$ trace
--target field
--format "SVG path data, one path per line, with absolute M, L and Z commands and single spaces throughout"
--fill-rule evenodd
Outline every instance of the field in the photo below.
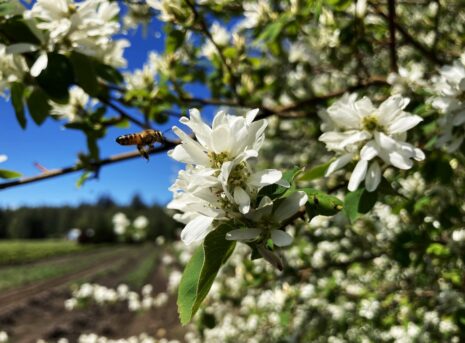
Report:
M 126 304 L 117 303 L 106 306 L 101 306 L 94 304 L 68 312 L 64 306 L 65 301 L 70 298 L 72 289 L 85 282 L 97 283 L 104 286 L 114 288 L 123 283 L 128 285 L 131 289 L 139 292 L 144 284 L 152 284 L 155 293 L 166 291 L 167 277 L 159 263 L 163 253 L 161 249 L 152 245 L 121 245 L 98 247 L 94 246 L 84 247 L 67 242 L 51 241 L 38 242 L 26 241 L 15 241 L 11 246 L 5 242 L 0 243 L 0 253 L 2 264 L 0 268 L 0 330 L 8 333 L 11 343 L 22 342 L 36 342 L 39 338 L 49 342 L 55 342 L 60 338 L 66 337 L 71 342 L 76 341 L 80 334 L 93 333 L 111 338 L 127 337 L 145 332 L 151 336 L 161 338 L 178 339 L 182 341 L 185 331 L 179 324 L 176 311 L 175 300 L 170 294 L 167 303 L 157 309 L 129 312 Z

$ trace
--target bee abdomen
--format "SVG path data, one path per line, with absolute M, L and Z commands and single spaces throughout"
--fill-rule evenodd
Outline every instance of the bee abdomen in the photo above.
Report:
M 129 135 L 124 135 L 117 137 L 116 142 L 121 145 L 130 145 L 139 144 L 139 140 L 140 140 L 139 136 L 136 134 L 127 134 Z

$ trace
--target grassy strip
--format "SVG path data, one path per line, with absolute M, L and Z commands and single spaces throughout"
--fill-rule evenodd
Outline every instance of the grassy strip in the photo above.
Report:
M 150 276 L 154 269 L 156 263 L 158 259 L 158 251 L 150 247 L 146 256 L 139 262 L 137 266 L 128 273 L 125 276 L 122 280 L 122 282 L 128 284 L 132 290 L 136 290 L 140 289 L 148 280 Z
M 0 265 L 11 265 L 31 262 L 50 257 L 62 255 L 95 249 L 96 246 L 90 245 L 80 245 L 74 242 L 62 240 L 37 240 L 33 241 L 29 240 L 0 240 Z
M 98 254 L 94 254 L 90 256 L 83 255 L 76 259 L 54 262 L 52 261 L 49 263 L 38 266 L 31 266 L 27 265 L 11 267 L 0 270 L 0 290 L 4 290 L 35 282 L 42 281 L 51 278 L 58 277 L 79 271 L 91 266 L 98 264 L 101 260 L 113 255 L 119 255 L 122 253 L 122 249 L 110 248 L 108 250 Z

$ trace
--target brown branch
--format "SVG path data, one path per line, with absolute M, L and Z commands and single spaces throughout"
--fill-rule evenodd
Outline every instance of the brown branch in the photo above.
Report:
M 421 54 L 432 62 L 438 65 L 446 63 L 434 53 L 434 51 L 425 46 L 421 43 L 416 40 L 401 24 L 398 20 L 394 20 L 393 25 L 397 31 L 401 34 L 405 41 L 411 45 L 418 50 Z M 389 16 L 387 15 L 375 5 L 372 6 L 377 14 L 382 17 L 389 22 Z
M 0 190 L 16 186 L 27 184 L 60 176 L 86 169 L 81 165 L 72 166 L 53 170 L 35 176 L 22 178 L 15 180 L 7 182 L 0 183 Z M 91 164 L 91 167 L 99 168 L 99 167 L 111 164 L 118 162 L 132 159 L 137 158 L 142 158 L 137 150 L 131 152 L 114 155 L 104 159 L 95 162 Z M 179 142 L 165 141 L 164 144 L 159 147 L 150 149 L 148 153 L 151 154 L 157 154 L 168 150 L 179 144 Z
M 190 7 L 192 11 L 194 16 L 194 20 L 198 22 L 202 31 L 208 39 L 214 46 L 218 53 L 221 60 L 229 75 L 230 79 L 230 86 L 233 93 L 238 102 L 242 102 L 238 94 L 236 89 L 237 81 L 236 77 L 232 69 L 223 53 L 222 49 L 215 41 L 209 29 L 205 20 L 197 10 L 195 3 L 193 3 L 189 0 L 185 0 L 185 3 Z
M 395 6 L 395 0 L 388 0 L 388 23 L 390 36 L 389 37 L 390 56 L 391 68 L 391 72 L 397 73 L 398 71 L 397 57 L 396 42 L 396 30 L 395 23 L 396 17 Z
M 142 128 L 149 128 L 151 127 L 147 124 L 140 121 L 129 114 L 121 108 L 110 101 L 110 100 L 103 97 L 98 97 L 98 100 L 109 107 L 116 111 L 121 116 L 127 119 Z
M 389 85 L 384 77 L 372 77 L 371 79 L 356 84 L 348 87 L 346 89 L 320 96 L 315 96 L 301 101 L 294 104 L 277 109 L 262 109 L 261 112 L 257 118 L 258 119 L 264 118 L 269 116 L 275 114 L 281 117 L 288 118 L 301 118 L 309 115 L 306 113 L 291 114 L 306 107 L 310 107 L 324 102 L 333 98 L 339 97 L 346 93 L 351 92 L 368 87 L 373 86 L 384 86 Z

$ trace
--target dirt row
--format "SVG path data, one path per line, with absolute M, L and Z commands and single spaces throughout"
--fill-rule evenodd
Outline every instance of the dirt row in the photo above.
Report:
M 180 325 L 177 315 L 175 299 L 171 297 L 166 305 L 161 308 L 141 313 L 128 312 L 126 303 L 121 303 L 102 307 L 95 305 L 72 311 L 65 311 L 64 302 L 71 294 L 69 285 L 74 281 L 80 281 L 84 279 L 110 287 L 115 287 L 120 283 L 123 277 L 137 265 L 148 251 L 144 249 L 135 249 L 130 253 L 113 254 L 101 260 L 98 264 L 76 273 L 37 284 L 23 287 L 11 292 L 0 294 L 0 331 L 5 330 L 11 338 L 11 343 L 25 343 L 36 342 L 39 338 L 52 342 L 64 337 L 68 338 L 70 342 L 76 342 L 81 333 L 94 333 L 112 338 L 124 338 L 144 332 L 152 336 L 161 337 L 183 341 L 185 331 Z M 155 294 L 166 290 L 167 278 L 160 264 L 158 263 L 147 281 L 153 285 Z

